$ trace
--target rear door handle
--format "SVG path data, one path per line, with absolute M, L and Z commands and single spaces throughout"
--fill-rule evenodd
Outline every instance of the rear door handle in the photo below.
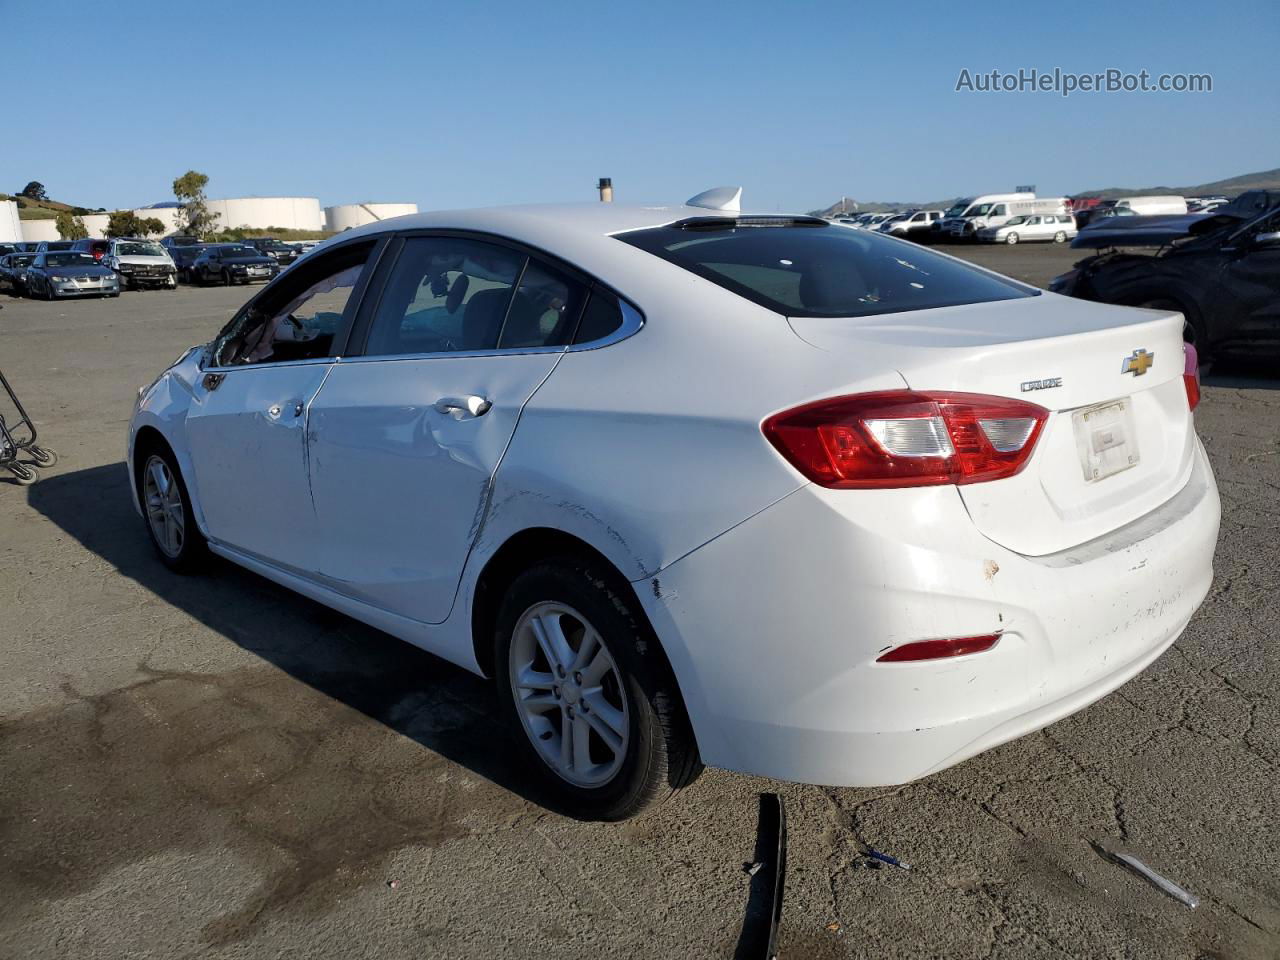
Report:
M 480 396 L 469 395 L 461 397 L 442 397 L 435 402 L 434 407 L 437 412 L 451 414 L 455 419 L 459 420 L 481 416 L 488 412 L 492 405 L 488 399 Z

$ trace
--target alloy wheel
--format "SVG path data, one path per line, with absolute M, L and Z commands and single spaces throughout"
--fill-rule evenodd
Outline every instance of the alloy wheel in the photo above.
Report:
M 180 555 L 185 541 L 185 512 L 179 485 L 168 465 L 160 456 L 152 455 L 146 462 L 143 481 L 146 512 L 151 531 L 158 546 L 169 557 L 175 559 Z
M 630 709 L 621 673 L 602 636 L 583 615 L 567 605 L 543 601 L 532 606 L 518 619 L 510 644 L 509 669 L 513 698 L 524 729 L 540 758 L 561 778 L 576 787 L 598 788 L 613 779 L 624 764 L 630 740 Z

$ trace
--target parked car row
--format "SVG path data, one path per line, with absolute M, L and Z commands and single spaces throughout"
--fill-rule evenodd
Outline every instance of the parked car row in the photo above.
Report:
M 268 281 L 290 266 L 315 244 L 306 246 L 286 244 L 274 238 L 257 238 L 240 243 L 203 243 L 192 237 L 168 237 L 161 241 L 127 238 L 44 241 L 34 244 L 7 244 L 0 246 L 0 285 L 12 295 L 51 298 L 88 295 L 115 296 L 125 289 L 176 289 L 179 283 L 225 285 Z
M 1070 221 L 1071 201 L 1067 198 L 1037 198 L 1033 192 L 984 195 L 962 198 L 945 211 L 933 209 L 912 209 L 900 212 L 870 213 L 839 219 L 839 223 L 854 229 L 872 230 L 903 238 L 926 242 L 957 240 L 1015 243 L 1026 240 L 1045 240 L 1064 242 L 1075 235 L 1075 226 Z

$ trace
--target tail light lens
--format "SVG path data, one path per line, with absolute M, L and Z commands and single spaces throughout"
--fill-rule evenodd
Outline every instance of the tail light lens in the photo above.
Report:
M 1184 372 L 1183 377 L 1190 410 L 1194 411 L 1199 404 L 1201 388 L 1199 372 L 1198 354 L 1194 344 L 1184 343 Z
M 1013 476 L 1026 466 L 1050 411 L 1025 401 L 973 394 L 901 391 L 867 393 L 819 401 L 776 414 L 762 423 L 763 434 L 793 466 L 812 481 L 829 488 L 886 488 L 983 482 Z
M 915 662 L 927 660 L 940 659 L 982 652 L 994 648 L 1000 637 L 1000 633 L 995 634 L 957 638 L 947 638 L 924 640 L 907 643 L 892 649 L 877 658 L 877 662 Z

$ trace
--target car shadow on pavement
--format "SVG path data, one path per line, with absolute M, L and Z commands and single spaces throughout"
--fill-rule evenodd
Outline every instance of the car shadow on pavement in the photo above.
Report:
M 531 803 L 555 809 L 517 750 L 518 744 L 501 717 L 492 683 L 407 643 L 365 625 L 215 556 L 204 574 L 184 577 L 161 565 L 130 499 L 128 473 L 123 462 L 71 472 L 50 474 L 28 490 L 29 504 L 124 575 L 211 629 L 317 691 L 356 710 Z
M 1202 382 L 1204 386 L 1241 389 L 1254 389 L 1275 390 L 1280 389 L 1280 379 L 1277 375 L 1278 364 L 1271 362 L 1218 361 L 1213 363 L 1208 372 L 1202 374 Z

